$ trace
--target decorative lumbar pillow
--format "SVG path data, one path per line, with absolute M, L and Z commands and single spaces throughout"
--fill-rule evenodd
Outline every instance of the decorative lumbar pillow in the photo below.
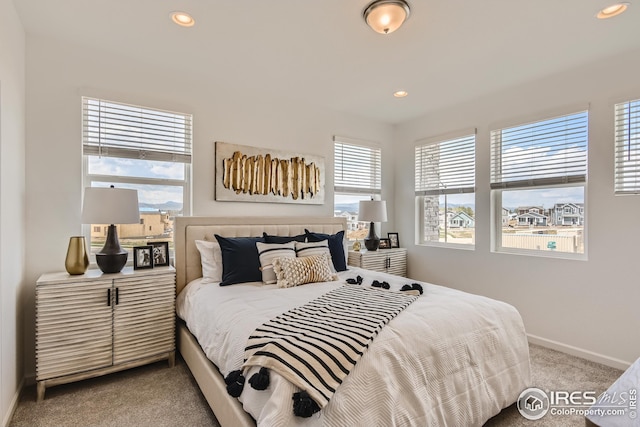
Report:
M 260 260 L 262 275 L 262 281 L 268 284 L 273 284 L 277 282 L 276 275 L 273 266 L 273 260 L 276 258 L 296 258 L 295 245 L 293 241 L 288 243 L 268 243 L 256 242 L 256 245 Z
M 276 274 L 278 287 L 283 288 L 292 287 L 308 283 L 332 281 L 337 280 L 337 276 L 332 271 L 330 266 L 331 262 L 330 255 L 325 254 L 305 257 L 291 258 L 275 258 L 273 261 L 274 270 Z
M 333 235 L 311 232 L 305 228 L 306 237 L 308 242 L 316 242 L 324 240 L 328 240 L 328 245 L 331 255 L 332 261 L 336 271 L 347 271 L 347 266 L 344 248 L 344 231 L 340 231 Z
M 221 286 L 247 282 L 258 282 L 262 281 L 262 274 L 260 270 L 260 262 L 256 246 L 256 242 L 264 242 L 263 237 L 246 237 L 226 238 L 216 234 L 215 236 L 221 248 L 223 269 Z
M 306 234 L 304 234 L 293 236 L 282 236 L 268 235 L 265 231 L 263 234 L 264 241 L 267 243 L 287 243 L 295 241 L 302 242 L 306 242 Z
M 298 257 L 310 256 L 317 255 L 326 254 L 330 255 L 327 239 L 323 241 L 315 242 L 295 242 L 295 250 Z
M 200 254 L 203 278 L 203 282 L 210 283 L 222 281 L 223 264 L 222 263 L 222 255 L 220 245 L 216 242 L 201 240 L 196 240 L 195 243 Z

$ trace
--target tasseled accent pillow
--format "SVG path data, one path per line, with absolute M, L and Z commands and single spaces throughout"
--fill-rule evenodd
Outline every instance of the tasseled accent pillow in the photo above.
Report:
M 305 257 L 291 258 L 276 258 L 272 261 L 277 280 L 277 286 L 283 288 L 296 286 L 308 283 L 324 282 L 337 280 L 337 276 L 332 272 L 330 254 L 323 254 Z

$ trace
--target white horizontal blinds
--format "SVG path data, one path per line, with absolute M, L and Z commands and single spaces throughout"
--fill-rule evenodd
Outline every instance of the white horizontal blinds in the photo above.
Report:
M 640 194 L 640 100 L 636 100 L 615 105 L 615 194 Z
M 588 133 L 588 112 L 584 111 L 572 114 L 518 126 L 491 131 L 491 188 L 516 188 L 582 182 L 586 182 Z
M 439 142 L 433 142 L 415 147 L 415 189 L 416 195 L 432 195 L 475 192 L 475 134 Z
M 192 129 L 192 115 L 176 113 L 91 98 L 83 97 L 83 154 L 89 155 L 187 163 L 191 163 Z
M 363 145 L 346 142 L 338 137 L 334 137 L 334 191 L 341 193 L 351 193 L 380 194 L 382 185 L 381 178 L 381 149 Z

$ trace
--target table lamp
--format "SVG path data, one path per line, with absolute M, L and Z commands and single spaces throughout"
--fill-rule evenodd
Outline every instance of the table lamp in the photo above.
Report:
M 120 272 L 127 262 L 128 252 L 120 247 L 115 224 L 136 224 L 140 222 L 140 216 L 139 212 L 137 190 L 115 188 L 112 186 L 108 188 L 90 187 L 85 188 L 82 215 L 82 222 L 86 224 L 109 224 L 107 236 L 104 246 L 99 252 L 95 254 L 98 266 L 103 273 L 115 273 Z
M 364 243 L 367 250 L 371 251 L 375 251 L 378 249 L 380 241 L 379 237 L 375 233 L 375 226 L 374 222 L 386 222 L 387 218 L 386 201 L 368 200 L 370 201 L 360 201 L 359 203 L 358 220 L 363 221 L 370 221 L 369 234 L 364 240 Z

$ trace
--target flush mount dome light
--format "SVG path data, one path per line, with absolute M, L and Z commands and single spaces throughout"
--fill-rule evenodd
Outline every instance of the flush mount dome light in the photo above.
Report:
M 602 9 L 597 13 L 596 17 L 599 19 L 606 19 L 614 17 L 621 14 L 626 11 L 630 4 L 631 3 L 625 2 L 617 3 Z
M 178 25 L 185 27 L 190 27 L 194 25 L 195 24 L 195 20 L 189 14 L 184 12 L 177 11 L 171 13 L 171 17 L 172 21 Z
M 402 98 L 407 96 L 408 94 L 408 92 L 403 90 L 400 90 L 393 93 L 394 97 L 398 98 Z
M 363 16 L 367 24 L 375 31 L 382 34 L 388 34 L 397 30 L 410 15 L 410 8 L 406 1 L 402 0 L 375 0 L 364 9 Z

